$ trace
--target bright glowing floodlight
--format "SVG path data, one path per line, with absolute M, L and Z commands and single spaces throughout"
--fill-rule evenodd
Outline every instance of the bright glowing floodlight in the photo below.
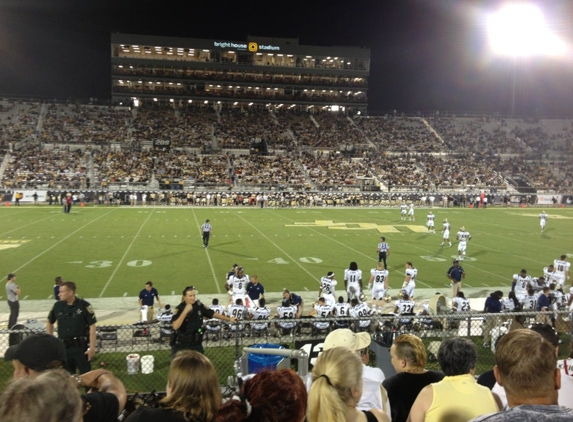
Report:
M 504 7 L 488 18 L 488 30 L 490 43 L 494 51 L 499 54 L 513 56 L 552 55 L 560 55 L 565 53 L 565 43 L 548 30 L 541 12 L 535 5 L 521 4 L 511 4 Z

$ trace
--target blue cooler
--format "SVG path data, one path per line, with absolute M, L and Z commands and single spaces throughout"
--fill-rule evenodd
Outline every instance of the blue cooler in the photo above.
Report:
M 280 356 L 263 354 L 257 354 L 249 353 L 248 359 L 249 373 L 252 374 L 257 374 L 265 370 L 276 370 L 278 365 L 284 358 L 284 356 Z M 255 348 L 274 349 L 284 349 L 284 347 L 278 344 L 265 344 L 256 344 L 249 347 Z

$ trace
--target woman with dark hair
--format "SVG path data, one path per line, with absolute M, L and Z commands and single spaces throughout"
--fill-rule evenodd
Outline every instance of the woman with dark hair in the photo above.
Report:
M 266 371 L 258 374 L 243 385 L 239 396 L 235 396 L 221 407 L 214 422 L 302 422 L 305 416 L 307 404 L 307 392 L 303 382 L 297 373 L 289 369 L 274 371 Z
M 166 389 L 167 395 L 159 402 L 160 408 L 141 406 L 127 418 L 125 422 L 209 422 L 213 421 L 216 413 L 222 402 L 220 387 L 215 368 L 209 359 L 197 351 L 185 350 L 178 353 L 171 363 L 169 371 Z

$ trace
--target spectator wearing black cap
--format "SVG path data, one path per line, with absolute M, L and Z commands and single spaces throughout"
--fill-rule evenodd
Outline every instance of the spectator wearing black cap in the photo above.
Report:
M 377 251 L 378 253 L 378 262 L 383 262 L 384 264 L 384 269 L 387 269 L 387 259 L 389 256 L 390 251 L 390 247 L 388 243 L 386 242 L 386 238 L 382 235 L 381 240 L 381 241 L 378 245 Z
M 22 342 L 15 346 L 11 346 L 6 352 L 4 359 L 12 362 L 14 369 L 13 378 L 19 378 L 27 377 L 34 379 L 42 373 L 52 369 L 63 368 L 66 361 L 66 350 L 63 341 L 46 333 L 37 333 L 25 338 Z M 126 403 L 126 391 L 121 381 L 108 371 L 100 369 L 79 375 L 71 375 L 76 386 L 91 389 L 89 393 L 81 397 L 88 404 L 87 411 L 83 417 L 83 422 L 115 422 Z
M 465 272 L 463 268 L 459 264 L 459 260 L 455 259 L 452 265 L 449 269 L 447 273 L 447 277 L 451 280 L 452 284 L 452 299 L 457 297 L 458 292 L 461 290 L 461 282 L 465 277 Z

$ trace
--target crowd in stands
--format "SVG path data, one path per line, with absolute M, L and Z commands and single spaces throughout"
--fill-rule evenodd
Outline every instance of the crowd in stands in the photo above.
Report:
M 0 396 L 0 417 L 7 422 L 31 421 L 66 422 L 88 421 L 111 422 L 122 420 L 129 422 L 157 421 L 172 422 L 188 421 L 205 422 L 257 421 L 272 422 L 318 422 L 326 420 L 341 422 L 407 422 L 440 421 L 463 422 L 524 420 L 547 421 L 571 421 L 573 417 L 571 393 L 573 379 L 568 372 L 569 359 L 564 359 L 564 369 L 558 368 L 558 338 L 550 326 L 537 324 L 528 329 L 517 329 L 501 337 L 495 351 L 495 367 L 489 372 L 494 384 L 490 386 L 475 378 L 478 355 L 476 346 L 470 339 L 457 337 L 444 338 L 435 352 L 440 371 L 426 369 L 428 354 L 422 339 L 409 334 L 399 335 L 390 350 L 395 375 L 388 377 L 378 368 L 368 366 L 368 348 L 372 340 L 368 333 L 355 333 L 347 329 L 338 329 L 329 334 L 324 341 L 324 349 L 313 364 L 312 374 L 302 377 L 291 369 L 267 370 L 245 377 L 240 388 L 229 390 L 224 398 L 219 384 L 216 369 L 209 358 L 196 350 L 181 350 L 173 357 L 165 381 L 167 390 L 151 403 L 129 397 L 123 384 L 112 372 L 102 369 L 71 375 L 65 370 L 66 352 L 62 341 L 46 333 L 33 334 L 8 350 L 6 360 L 13 361 L 13 377 Z
M 0 101 L 0 148 L 3 154 L 9 154 L 2 177 L 3 186 L 20 187 L 68 182 L 88 172 L 96 183 L 133 182 L 148 183 L 154 179 L 178 178 L 211 185 L 245 184 L 249 186 L 263 182 L 276 187 L 297 186 L 307 189 L 339 189 L 356 185 L 360 177 L 372 178 L 380 188 L 424 190 L 507 186 L 516 176 L 531 188 L 563 191 L 573 186 L 573 167 L 568 159 L 572 153 L 573 128 L 568 120 L 504 119 L 491 117 L 475 118 L 434 115 L 428 118 L 395 116 L 349 118 L 345 114 L 280 107 L 271 112 L 268 107 L 208 107 L 201 104 L 183 103 L 164 105 L 152 101 L 134 109 L 89 105 L 5 101 Z M 86 151 L 61 158 L 70 146 Z M 263 159 L 245 157 L 247 151 L 267 156 Z M 226 156 L 229 151 L 235 156 L 236 169 Z M 155 142 L 164 142 L 152 152 Z

